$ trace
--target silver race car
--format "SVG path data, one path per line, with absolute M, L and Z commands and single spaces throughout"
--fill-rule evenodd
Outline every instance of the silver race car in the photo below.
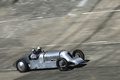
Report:
M 46 51 L 41 52 L 38 56 L 40 57 L 36 60 L 31 60 L 30 58 L 30 54 L 28 54 L 22 57 L 16 61 L 13 65 L 15 67 L 16 67 L 19 72 L 24 72 L 34 69 L 42 69 L 53 68 L 57 68 L 61 71 L 65 71 L 69 69 L 69 67 L 74 67 L 78 65 L 83 62 L 84 62 L 85 57 L 83 52 L 81 50 L 77 49 L 73 51 L 72 55 L 71 56 L 70 52 L 64 50 L 50 51 L 48 51 L 44 52 Z

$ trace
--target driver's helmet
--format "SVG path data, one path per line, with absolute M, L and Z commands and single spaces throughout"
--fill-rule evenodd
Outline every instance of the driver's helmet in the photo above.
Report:
M 38 50 L 42 50 L 42 48 L 38 46 L 37 49 Z
M 34 48 L 30 51 L 35 52 L 36 50 Z

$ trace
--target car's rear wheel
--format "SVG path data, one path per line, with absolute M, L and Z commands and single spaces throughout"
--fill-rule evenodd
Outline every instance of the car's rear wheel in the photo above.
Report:
M 83 59 L 84 61 L 85 57 L 84 54 L 81 50 L 77 49 L 73 51 L 72 56 L 75 57 L 79 57 Z
M 62 71 L 67 71 L 69 66 L 67 60 L 63 58 L 59 58 L 61 59 L 58 59 L 56 64 L 59 70 Z
M 28 69 L 28 64 L 23 60 L 18 60 L 16 66 L 18 71 L 21 72 L 27 72 L 29 68 Z

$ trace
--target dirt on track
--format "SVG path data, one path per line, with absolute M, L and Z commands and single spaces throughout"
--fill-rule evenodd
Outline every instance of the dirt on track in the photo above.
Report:
M 119 36 L 120 31 L 119 24 L 120 26 L 119 20 L 120 22 L 120 1 L 118 0 L 111 1 L 109 0 L 100 0 L 96 1 L 93 5 L 91 1 L 92 6 L 88 5 L 89 2 L 86 3 L 85 7 L 76 7 L 77 3 L 78 5 L 79 0 L 64 1 L 61 2 L 61 6 L 65 4 L 70 5 L 71 6 L 66 6 L 61 9 L 65 8 L 65 12 L 61 10 L 61 14 L 58 14 L 57 10 L 54 11 L 56 12 L 50 13 L 52 12 L 42 15 L 38 15 L 37 17 L 32 14 L 25 15 L 29 12 L 29 8 L 27 12 L 22 14 L 20 13 L 18 14 L 19 10 L 20 10 L 19 5 L 24 5 L 27 10 L 27 4 L 30 5 L 29 3 L 24 4 L 24 1 L 15 3 L 15 7 L 10 5 L 5 7 L 0 8 L 0 47 L 0 79 L 3 80 L 22 80 L 20 79 L 29 80 L 27 79 L 32 80 L 45 79 L 45 80 L 49 79 L 53 80 L 54 79 L 61 79 L 65 80 L 68 79 L 72 79 L 79 80 L 77 79 L 88 80 L 103 80 L 101 79 L 110 80 L 117 80 L 120 78 L 119 76 L 120 66 L 119 62 L 120 52 L 119 48 L 120 46 L 120 34 Z M 75 68 L 69 71 L 61 72 L 57 69 L 31 71 L 26 73 L 21 74 L 12 67 L 13 62 L 17 60 L 20 57 L 31 51 L 31 48 L 35 48 L 38 46 L 42 46 L 44 50 L 59 50 L 63 49 L 67 50 L 71 52 L 75 49 L 80 49 L 85 53 L 86 57 L 86 59 L 90 61 L 88 62 L 87 62 L 85 66 Z M 60 4 L 57 2 L 55 3 L 50 0 L 51 4 L 55 5 L 56 4 Z M 36 10 L 41 10 L 36 8 L 34 12 L 40 13 L 40 12 Z M 71 13 L 74 15 L 69 15 L 66 13 Z M 51 14 L 54 15 L 48 18 Z M 61 7 L 55 7 L 58 9 Z M 52 9 L 51 6 L 50 9 Z M 90 11 L 92 12 L 87 12 Z

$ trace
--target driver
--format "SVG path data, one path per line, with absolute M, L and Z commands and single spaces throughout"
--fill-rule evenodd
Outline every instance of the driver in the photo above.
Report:
M 34 48 L 31 50 L 32 52 L 30 56 L 31 60 L 37 60 L 38 59 L 38 55 L 36 54 L 36 50 Z
M 37 49 L 36 55 L 37 53 L 37 55 L 41 53 L 42 52 L 42 48 L 38 46 Z

